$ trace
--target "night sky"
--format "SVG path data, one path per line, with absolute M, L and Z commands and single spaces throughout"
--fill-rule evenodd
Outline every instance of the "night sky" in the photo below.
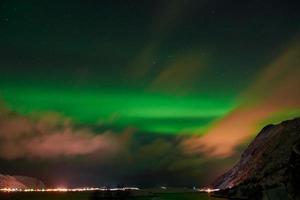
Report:
M 34 176 L 40 178 L 49 186 L 94 186 L 123 184 L 143 187 L 167 185 L 172 186 L 200 186 L 208 183 L 235 163 L 244 148 L 264 125 L 300 116 L 300 6 L 298 1 L 280 0 L 246 0 L 113 0 L 94 1 L 38 0 L 34 1 L 0 0 L 0 173 Z

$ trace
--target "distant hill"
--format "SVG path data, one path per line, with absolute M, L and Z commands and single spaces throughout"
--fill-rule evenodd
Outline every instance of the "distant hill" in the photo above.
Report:
M 230 195 L 240 197 L 254 197 L 251 199 L 258 199 L 263 197 L 266 199 L 284 199 L 288 198 L 293 199 L 299 199 L 300 195 L 297 186 L 300 182 L 300 118 L 296 118 L 296 119 L 285 121 L 277 125 L 269 125 L 263 128 L 253 141 L 243 153 L 239 162 L 231 169 L 215 181 L 212 185 L 215 188 L 225 189 L 226 195 Z
M 0 174 L 0 188 L 9 188 L 28 189 L 32 189 L 30 188 L 36 189 L 40 189 L 45 188 L 45 186 L 43 182 L 35 178 L 23 176 L 14 176 L 4 175 Z

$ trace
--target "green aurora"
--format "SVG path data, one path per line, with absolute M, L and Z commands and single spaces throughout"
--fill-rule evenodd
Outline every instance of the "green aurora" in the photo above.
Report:
M 258 6 L 256 15 L 248 17 L 247 13 L 252 11 L 245 8 L 244 23 L 232 20 L 236 7 L 245 7 L 239 3 L 232 3 L 232 12 L 223 9 L 225 2 L 218 4 L 194 1 L 175 1 L 169 4 L 165 2 L 118 2 L 117 6 L 111 2 L 86 4 L 83 6 L 78 0 L 71 5 L 63 1 L 59 7 L 49 3 L 32 4 L 5 0 L 1 8 L 3 21 L 1 22 L 3 38 L 1 37 L 3 56 L 0 63 L 0 96 L 11 109 L 22 114 L 58 112 L 80 124 L 90 124 L 119 129 L 133 127 L 141 131 L 156 134 L 166 134 L 202 133 L 215 121 L 223 117 L 240 104 L 238 97 L 255 79 L 264 66 L 280 53 L 285 43 L 297 29 L 297 18 L 277 15 L 274 10 L 268 19 L 264 17 L 262 22 L 257 24 L 252 22 L 259 20 L 264 13 Z M 249 9 L 256 4 L 249 2 Z M 222 16 L 226 12 L 226 17 Z
M 193 95 L 183 96 L 165 95 L 157 93 L 150 93 L 134 91 L 102 90 L 77 90 L 65 88 L 42 88 L 36 87 L 32 88 L 24 87 L 7 87 L 2 89 L 3 98 L 9 107 L 18 112 L 27 115 L 33 112 L 40 115 L 44 112 L 58 112 L 72 119 L 77 123 L 105 125 L 120 128 L 134 127 L 143 132 L 175 134 L 192 133 L 202 130 L 211 122 L 221 117 L 234 108 L 234 99 L 222 96 L 218 97 L 205 95 Z
M 51 186 L 97 186 L 122 184 L 145 187 L 170 186 L 189 187 L 205 185 L 234 164 L 240 158 L 240 153 L 261 128 L 268 124 L 299 116 L 300 112 L 300 15 L 299 1 L 289 0 L 247 0 L 84 0 L 0 0 L 0 174 L 17 174 L 39 177 Z

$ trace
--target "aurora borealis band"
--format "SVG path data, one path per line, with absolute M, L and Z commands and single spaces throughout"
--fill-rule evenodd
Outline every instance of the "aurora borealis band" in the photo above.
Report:
M 299 4 L 295 1 L 242 1 L 172 0 L 137 1 L 133 0 L 76 1 L 29 1 L 3 0 L 0 4 L 0 173 L 29 175 L 41 178 L 52 187 L 56 187 L 128 183 L 136 186 L 179 185 L 198 185 L 206 183 L 235 162 L 241 151 L 264 125 L 299 116 L 300 112 L 299 76 L 300 40 L 300 23 Z
M 167 133 L 172 134 L 191 133 L 195 133 L 196 130 L 206 126 L 209 122 L 227 113 L 233 106 L 231 100 L 223 97 L 195 96 L 185 96 L 185 97 L 146 93 L 126 91 L 120 92 L 112 90 L 104 91 L 95 90 L 78 92 L 78 90 L 59 89 L 37 88 L 32 89 L 20 88 L 10 88 L 2 90 L 6 101 L 17 111 L 24 114 L 29 114 L 33 111 L 37 112 L 54 111 L 59 110 L 60 113 L 70 117 L 78 123 L 98 124 L 115 126 L 121 128 L 132 126 L 143 131 L 160 134 Z

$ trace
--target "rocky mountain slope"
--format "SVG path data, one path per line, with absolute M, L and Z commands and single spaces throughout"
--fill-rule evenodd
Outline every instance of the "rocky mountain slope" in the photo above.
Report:
M 300 118 L 296 118 L 296 119 L 285 121 L 277 125 L 269 125 L 263 128 L 253 141 L 243 153 L 239 162 L 230 170 L 216 180 L 212 185 L 215 188 L 226 189 L 223 191 L 227 191 L 227 195 L 257 199 L 261 198 L 270 199 L 265 196 L 274 195 L 274 190 L 277 195 L 275 195 L 278 200 L 280 195 L 285 196 L 281 199 L 299 199 L 299 193 L 296 187 L 300 182 Z
M 45 188 L 45 187 L 44 183 L 37 179 L 31 177 L 21 176 L 14 176 L 4 175 L 0 174 L 0 188 L 9 188 L 28 189 L 32 189 L 30 188 L 36 189 L 40 189 Z

